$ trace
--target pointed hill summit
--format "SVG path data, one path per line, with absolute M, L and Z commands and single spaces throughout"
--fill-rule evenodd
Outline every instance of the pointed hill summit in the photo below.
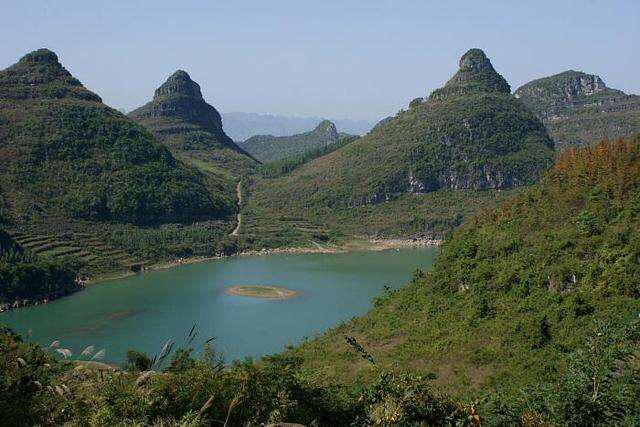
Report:
M 0 99 L 7 100 L 45 99 L 73 99 L 100 102 L 102 101 L 100 97 L 83 87 L 80 81 L 73 77 L 66 69 L 61 66 L 55 53 L 47 49 L 40 49 L 26 55 L 17 63 L 2 71 L 0 75 Z
M 453 77 L 446 83 L 444 87 L 436 90 L 429 97 L 430 100 L 441 100 L 462 95 L 469 95 L 481 93 L 510 93 L 510 87 L 506 80 L 499 74 L 495 70 L 490 61 L 482 50 L 475 48 L 470 50 L 462 56 L 459 62 L 459 69 Z
M 27 221 L 37 217 L 60 216 L 72 219 L 142 224 L 190 221 L 228 216 L 234 210 L 233 201 L 210 186 L 206 176 L 176 160 L 150 133 L 117 111 L 103 104 L 99 96 L 88 90 L 61 65 L 55 53 L 44 48 L 25 55 L 17 64 L 0 72 L 0 158 L 3 167 L 0 171 L 1 194 L 12 218 Z
M 462 199 L 450 204 L 436 199 L 446 191 L 506 190 L 533 183 L 551 163 L 554 155 L 554 145 L 541 121 L 510 93 L 509 84 L 494 69 L 486 55 L 480 49 L 472 49 L 462 56 L 457 73 L 442 88 L 434 91 L 428 99 L 418 98 L 411 102 L 408 109 L 380 123 L 367 135 L 325 156 L 315 159 L 279 180 L 258 183 L 255 190 L 256 211 L 263 212 L 267 203 L 287 207 L 291 216 L 335 217 L 335 209 L 343 209 L 342 219 L 334 221 L 337 227 L 347 224 L 357 224 L 356 232 L 366 234 L 382 232 L 430 234 L 445 224 L 457 224 L 467 205 Z M 389 213 L 394 203 L 385 204 L 387 214 L 383 224 L 375 225 L 371 217 L 374 206 L 397 200 L 404 206 L 396 217 Z M 431 195 L 429 206 L 415 207 L 419 200 L 408 195 Z M 466 195 L 462 198 L 471 201 L 490 196 L 485 192 L 476 196 Z M 447 193 L 446 200 L 457 198 L 463 193 Z M 403 211 L 413 212 L 408 218 Z M 423 221 L 417 221 L 424 214 Z
M 243 148 L 263 163 L 276 161 L 286 157 L 301 155 L 308 151 L 324 147 L 338 142 L 342 139 L 351 136 L 346 134 L 340 134 L 337 129 L 334 123 L 328 120 L 323 120 L 312 131 L 289 136 L 256 135 L 239 144 Z
M 253 158 L 231 140 L 224 132 L 221 117 L 218 111 L 204 100 L 199 85 L 191 79 L 187 72 L 179 70 L 174 73 L 156 90 L 152 101 L 133 111 L 128 116 L 148 129 L 177 156 L 200 167 L 204 170 L 237 176 L 251 171 L 258 163 Z
M 543 121 L 554 140 L 561 146 L 573 144 L 592 144 L 606 138 L 614 139 L 630 136 L 640 132 L 640 96 L 626 94 L 620 90 L 609 88 L 599 76 L 578 71 L 570 70 L 551 76 L 531 81 L 516 90 L 515 95 Z

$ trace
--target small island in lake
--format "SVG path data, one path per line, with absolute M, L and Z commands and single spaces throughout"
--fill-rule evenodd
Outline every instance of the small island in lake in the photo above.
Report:
M 227 289 L 227 293 L 231 295 L 270 299 L 285 299 L 297 296 L 299 292 L 276 286 L 256 285 L 239 285 L 237 286 L 233 286 Z

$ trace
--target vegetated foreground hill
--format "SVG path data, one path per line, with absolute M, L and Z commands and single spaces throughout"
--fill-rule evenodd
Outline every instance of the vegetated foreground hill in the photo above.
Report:
M 264 163 L 277 161 L 290 156 L 301 155 L 308 151 L 320 148 L 337 143 L 342 139 L 350 137 L 350 135 L 343 134 L 339 134 L 335 124 L 327 120 L 323 120 L 314 130 L 305 133 L 288 136 L 256 135 L 239 144 L 240 146 L 259 160 Z
M 586 351 L 589 358 L 608 347 L 613 353 L 621 343 L 602 339 L 597 349 L 589 337 L 623 330 L 640 312 L 640 136 L 633 141 L 603 142 L 595 147 L 564 151 L 539 184 L 506 202 L 499 208 L 481 212 L 456 231 L 444 245 L 433 269 L 425 274 L 417 270 L 410 285 L 377 298 L 372 311 L 300 346 L 294 353 L 303 357 L 308 376 L 327 382 L 369 378 L 375 369 L 344 343 L 344 336 L 352 336 L 372 356 L 378 367 L 403 367 L 437 374 L 437 383 L 455 394 L 476 397 L 492 390 L 515 399 L 522 388 L 555 381 L 565 373 L 586 384 L 565 384 L 579 394 L 583 385 L 593 393 L 591 376 L 609 375 L 621 367 L 598 365 L 611 362 L 595 359 L 575 371 L 565 371 L 575 361 L 570 353 Z M 549 388 L 531 408 L 545 403 L 555 391 Z M 626 344 L 636 344 L 635 337 L 623 336 Z M 576 404 L 575 398 L 567 398 L 566 404 Z M 638 388 L 631 390 L 638 397 Z
M 109 270 L 137 269 L 143 261 L 219 250 L 220 239 L 232 228 L 237 205 L 234 189 L 178 160 L 146 130 L 117 111 L 103 104 L 99 96 L 89 91 L 62 66 L 53 52 L 43 49 L 24 56 L 19 62 L 0 72 L 0 187 L 1 209 L 9 220 L 7 228 L 20 244 L 40 257 L 49 256 L 57 259 L 72 255 L 84 265 L 91 274 Z
M 308 132 L 314 128 L 325 119 L 318 117 L 292 117 L 277 115 L 240 112 L 228 112 L 222 114 L 223 121 L 226 133 L 235 141 L 243 141 L 255 135 L 263 135 L 286 136 Z M 339 129 L 349 134 L 362 135 L 368 132 L 376 122 L 370 120 L 340 119 L 330 119 Z
M 473 48 L 461 58 L 459 70 L 444 87 L 433 92 L 428 100 L 418 99 L 411 102 L 408 110 L 380 123 L 367 135 L 329 154 L 302 166 L 289 175 L 275 180 L 263 180 L 256 183 L 247 207 L 247 232 L 259 234 L 261 225 L 251 230 L 251 221 L 262 224 L 265 217 L 317 218 L 342 218 L 337 222 L 343 227 L 364 228 L 370 235 L 394 227 L 394 204 L 399 200 L 401 204 L 410 199 L 433 199 L 445 197 L 453 191 L 463 199 L 462 192 L 470 192 L 473 199 L 495 198 L 495 190 L 507 190 L 533 183 L 551 163 L 553 156 L 553 144 L 541 122 L 520 102 L 511 95 L 508 83 L 495 70 L 483 52 Z M 417 234 L 433 235 L 442 232 L 438 222 L 460 222 L 456 219 L 465 209 L 464 205 L 461 209 L 434 215 Z M 363 214 L 379 205 L 380 212 L 389 211 L 384 228 L 360 227 L 369 221 Z M 440 210 L 438 206 L 428 203 L 428 210 Z M 422 203 L 409 201 L 412 206 Z M 280 216 L 273 210 L 281 210 Z
M 257 165 L 256 161 L 229 138 L 223 130 L 221 117 L 217 110 L 203 99 L 199 85 L 184 71 L 178 70 L 167 79 L 155 92 L 153 100 L 145 105 L 129 113 L 130 117 L 148 129 L 176 155 L 208 171 L 221 173 L 235 177 L 251 172 Z
M 640 132 L 640 96 L 626 94 L 619 90 L 608 88 L 599 76 L 571 70 L 556 75 L 535 80 L 524 85 L 515 91 L 515 96 L 536 113 L 546 126 L 551 136 L 560 146 L 595 143 L 605 138 L 617 138 L 630 136 Z
M 607 144 L 581 152 L 566 151 L 542 183 L 495 210 L 483 213 L 459 230 L 445 246 L 432 273 L 417 272 L 409 286 L 376 299 L 373 311 L 283 354 L 225 365 L 208 343 L 199 357 L 189 348 L 202 341 L 195 327 L 189 332 L 184 349 L 169 343 L 154 357 L 130 349 L 121 371 L 96 362 L 102 352 L 90 346 L 79 355 L 73 355 L 60 344 L 44 348 L 23 341 L 10 331 L 0 329 L 0 412 L 8 425 L 57 425 L 61 424 L 118 425 L 124 422 L 148 425 L 263 425 L 277 423 L 301 423 L 305 425 L 526 425 L 639 425 L 640 375 L 636 360 L 640 335 L 639 305 L 640 243 L 636 232 L 640 223 L 640 140 L 634 142 Z M 442 385 L 456 395 L 443 394 Z M 366 381 L 352 382 L 354 375 Z

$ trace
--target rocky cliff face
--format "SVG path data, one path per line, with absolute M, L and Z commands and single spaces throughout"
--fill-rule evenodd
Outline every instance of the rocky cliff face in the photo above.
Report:
M 156 89 L 153 100 L 144 106 L 130 113 L 131 118 L 142 121 L 147 118 L 160 119 L 164 118 L 200 126 L 205 130 L 213 134 L 221 143 L 233 146 L 233 142 L 226 135 L 222 129 L 222 120 L 218 111 L 203 99 L 199 85 L 191 79 L 185 71 L 178 70 L 167 79 L 161 86 Z M 158 130 L 162 132 L 172 132 L 171 125 L 164 128 L 157 128 L 152 126 L 152 130 Z
M 204 100 L 200 87 L 184 70 L 178 70 L 173 74 L 156 90 L 152 101 L 130 113 L 130 117 L 151 131 L 178 156 L 192 161 L 198 165 L 206 164 L 207 170 L 220 169 L 235 175 L 246 173 L 258 163 L 232 141 L 224 132 L 221 117 L 218 111 Z
M 429 143 L 418 147 L 411 157 L 412 165 L 407 175 L 408 191 L 415 193 L 422 193 L 444 188 L 457 190 L 464 189 L 508 189 L 534 181 L 539 173 L 548 165 L 552 158 L 551 143 L 540 122 L 510 95 L 510 85 L 495 69 L 481 49 L 471 49 L 459 60 L 459 69 L 443 88 L 435 90 L 424 103 L 412 103 L 407 116 L 423 114 L 430 123 L 423 123 Z
M 628 95 L 621 91 L 607 87 L 603 80 L 598 76 L 577 71 L 570 70 L 556 75 L 535 80 L 524 85 L 516 90 L 515 96 L 527 105 L 545 124 L 555 141 L 560 145 L 587 143 L 593 143 L 606 138 L 612 139 L 629 136 L 640 131 L 640 96 Z

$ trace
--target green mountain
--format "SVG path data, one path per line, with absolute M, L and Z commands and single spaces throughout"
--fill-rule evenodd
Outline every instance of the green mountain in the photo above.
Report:
M 121 113 L 103 104 L 99 96 L 89 91 L 62 66 L 53 52 L 42 48 L 25 56 L 16 64 L 0 72 L 0 211 L 7 219 L 6 228 L 20 245 L 40 258 L 48 257 L 60 260 L 72 255 L 81 264 L 83 274 L 98 275 L 108 271 L 139 269 L 145 262 L 181 256 L 225 253 L 230 250 L 224 238 L 233 227 L 237 205 L 235 190 L 230 180 L 207 174 L 178 160 L 148 131 Z
M 560 145 L 577 144 L 593 144 L 605 138 L 614 139 L 633 135 L 640 131 L 640 96 L 626 94 L 619 90 L 608 88 L 599 76 L 571 70 L 556 75 L 535 80 L 524 85 L 515 91 L 515 95 L 543 121 L 553 139 Z
M 25 56 L 16 64 L 0 72 L 0 157 L 3 163 L 0 181 L 12 218 L 23 219 L 45 215 L 62 215 L 70 218 L 135 223 L 179 222 L 223 217 L 233 211 L 233 206 L 210 189 L 205 175 L 180 163 L 146 131 L 118 112 L 104 105 L 96 94 L 89 91 L 62 66 L 53 52 L 42 48 Z
M 329 221 L 350 232 L 369 234 L 436 234 L 461 221 L 460 215 L 492 201 L 496 192 L 486 190 L 506 190 L 533 183 L 550 164 L 554 154 L 553 144 L 541 122 L 519 101 L 510 94 L 509 85 L 494 69 L 489 60 L 480 49 L 472 49 L 461 58 L 458 71 L 444 87 L 433 92 L 427 100 L 417 99 L 411 102 L 409 109 L 379 123 L 370 133 L 338 150 L 308 163 L 283 178 L 256 182 L 247 208 L 249 232 L 253 215 L 259 233 L 267 218 L 300 217 L 321 221 L 330 217 Z M 372 215 L 381 217 L 380 225 L 371 220 Z
M 268 178 L 273 178 L 285 175 L 289 173 L 310 161 L 328 154 L 358 139 L 358 136 L 341 134 L 338 141 L 326 145 L 322 145 L 299 154 L 288 155 L 278 160 L 263 164 L 260 168 L 261 175 Z
M 552 410 L 543 406 L 554 404 L 555 416 L 582 417 L 574 405 L 593 404 L 596 412 L 606 407 L 601 396 L 594 395 L 593 384 L 611 388 L 608 378 L 621 376 L 622 362 L 613 354 L 629 343 L 637 354 L 638 314 L 640 310 L 640 161 L 640 139 L 639 135 L 634 141 L 604 142 L 596 147 L 564 152 L 540 183 L 495 209 L 485 211 L 469 220 L 446 241 L 433 269 L 426 274 L 417 270 L 410 284 L 397 291 L 389 291 L 374 301 L 375 308 L 366 315 L 343 324 L 290 352 L 305 359 L 304 370 L 309 377 L 327 383 L 370 380 L 381 367 L 392 369 L 403 367 L 425 374 L 434 373 L 441 388 L 457 395 L 475 399 L 490 392 L 521 402 L 527 410 L 551 415 Z M 352 336 L 375 362 L 375 366 L 365 360 L 343 340 Z M 540 384 L 564 381 L 566 395 L 558 399 L 559 387 L 543 388 Z M 637 364 L 626 372 L 638 376 Z M 538 386 L 540 395 L 524 393 Z M 637 387 L 626 391 L 637 396 Z M 635 324 L 635 332 L 624 329 Z
M 199 85 L 184 71 L 178 70 L 173 74 L 156 90 L 152 101 L 129 113 L 129 117 L 148 129 L 177 156 L 206 170 L 236 177 L 250 172 L 257 166 L 257 162 L 229 138 L 223 130 L 221 117 L 217 110 L 203 99 Z
M 278 161 L 284 158 L 303 154 L 314 149 L 337 143 L 342 139 L 350 135 L 339 134 L 334 124 L 328 120 L 324 120 L 318 124 L 315 129 L 309 132 L 288 136 L 256 135 L 239 144 L 243 148 L 263 163 Z

